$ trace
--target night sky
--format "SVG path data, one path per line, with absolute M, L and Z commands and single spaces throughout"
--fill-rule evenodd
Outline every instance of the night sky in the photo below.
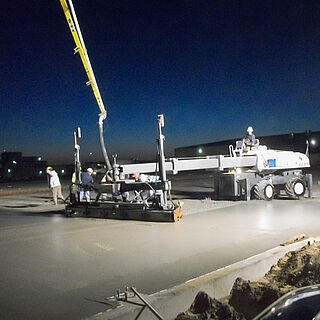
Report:
M 157 114 L 163 113 L 165 117 L 166 154 L 172 156 L 174 147 L 198 144 L 243 136 L 248 125 L 253 126 L 257 136 L 314 130 L 320 130 L 320 1 L 269 1 L 255 1 L 147 0 L 143 1 L 73 0 L 82 32 L 100 90 L 108 113 L 104 134 L 109 154 L 117 153 L 120 158 L 153 158 L 156 152 Z M 1 122 L 0 147 L 8 151 L 21 151 L 25 155 L 40 155 L 52 163 L 73 162 L 73 131 L 80 125 L 83 136 L 80 142 L 83 161 L 88 160 L 90 151 L 93 159 L 102 159 L 97 124 L 99 110 L 90 87 L 85 86 L 87 80 L 79 55 L 73 55 L 74 43 L 58 0 L 17 0 L 2 2 L 0 17 L 1 42 L 0 59 L 1 69 L 0 86 Z

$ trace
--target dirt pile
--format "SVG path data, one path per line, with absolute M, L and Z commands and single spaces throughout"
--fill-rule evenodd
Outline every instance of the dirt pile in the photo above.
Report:
M 320 243 L 318 242 L 306 246 L 297 251 L 293 251 L 288 253 L 275 264 L 265 276 L 258 280 L 253 282 L 238 278 L 235 281 L 229 297 L 225 301 L 213 299 L 203 292 L 199 292 L 191 306 L 187 311 L 180 314 L 176 317 L 176 320 L 204 320 L 208 319 L 225 320 L 247 320 L 251 319 L 280 297 L 290 291 L 301 287 L 320 283 Z
M 213 299 L 204 292 L 200 291 L 197 295 L 194 301 L 191 306 L 186 312 L 182 313 L 177 316 L 176 320 L 196 320 L 219 319 L 242 320 L 245 320 L 244 316 L 236 311 L 234 309 L 230 304 L 222 302 L 216 299 Z

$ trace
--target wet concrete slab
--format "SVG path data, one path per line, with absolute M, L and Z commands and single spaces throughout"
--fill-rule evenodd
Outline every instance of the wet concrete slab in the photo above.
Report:
M 318 236 L 320 228 L 320 198 L 295 200 L 274 200 L 270 202 L 257 201 L 243 202 L 220 202 L 188 199 L 184 200 L 185 217 L 177 223 L 157 223 L 133 221 L 121 221 L 75 218 L 66 218 L 63 214 L 63 205 L 53 206 L 47 193 L 0 197 L 0 280 L 2 287 L 0 294 L 0 319 L 79 319 L 93 315 L 111 307 L 106 298 L 115 294 L 116 290 L 128 286 L 137 287 L 140 292 L 151 293 L 165 289 L 272 248 L 298 234 L 304 233 L 310 236 Z

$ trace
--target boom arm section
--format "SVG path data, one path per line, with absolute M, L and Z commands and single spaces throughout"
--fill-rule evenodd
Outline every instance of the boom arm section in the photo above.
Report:
M 70 10 L 66 0 L 60 0 L 61 5 L 62 7 L 67 21 L 73 38 L 76 45 L 74 52 L 79 54 L 84 68 L 88 78 L 88 82 L 86 84 L 91 86 L 93 92 L 100 110 L 101 111 L 100 115 L 105 119 L 107 115 L 107 112 L 104 105 L 94 74 L 90 61 L 84 42 L 78 22 L 75 13 L 71 0 L 70 2 L 69 0 Z
M 103 137 L 103 120 L 106 118 L 107 114 L 95 77 L 88 54 L 85 45 L 80 28 L 73 5 L 71 0 L 65 1 L 67 0 L 59 0 L 63 10 L 73 38 L 76 46 L 74 50 L 75 53 L 79 53 L 82 63 L 88 78 L 88 82 L 86 84 L 91 86 L 94 95 L 100 110 L 99 118 L 99 122 L 100 142 L 103 154 L 108 170 L 112 169 L 107 153 Z

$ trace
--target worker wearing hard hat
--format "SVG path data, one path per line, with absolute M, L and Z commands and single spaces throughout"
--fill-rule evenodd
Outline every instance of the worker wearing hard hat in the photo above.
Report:
M 47 176 L 49 188 L 51 188 L 53 197 L 54 205 L 57 205 L 57 202 L 58 198 L 59 198 L 64 201 L 65 201 L 61 191 L 61 186 L 59 178 L 57 172 L 50 166 L 49 165 L 46 169 Z
M 88 168 L 86 172 L 82 172 L 81 174 L 81 178 L 82 190 L 81 190 L 79 195 L 80 201 L 82 201 L 84 197 L 88 203 L 89 201 L 90 203 L 90 191 L 92 187 L 93 183 L 93 179 L 92 174 L 93 174 L 93 170 L 92 168 Z
M 250 150 L 252 147 L 258 145 L 258 141 L 255 137 L 254 132 L 253 134 L 253 129 L 250 125 L 247 129 L 247 133 L 244 139 L 244 141 L 246 148 Z

